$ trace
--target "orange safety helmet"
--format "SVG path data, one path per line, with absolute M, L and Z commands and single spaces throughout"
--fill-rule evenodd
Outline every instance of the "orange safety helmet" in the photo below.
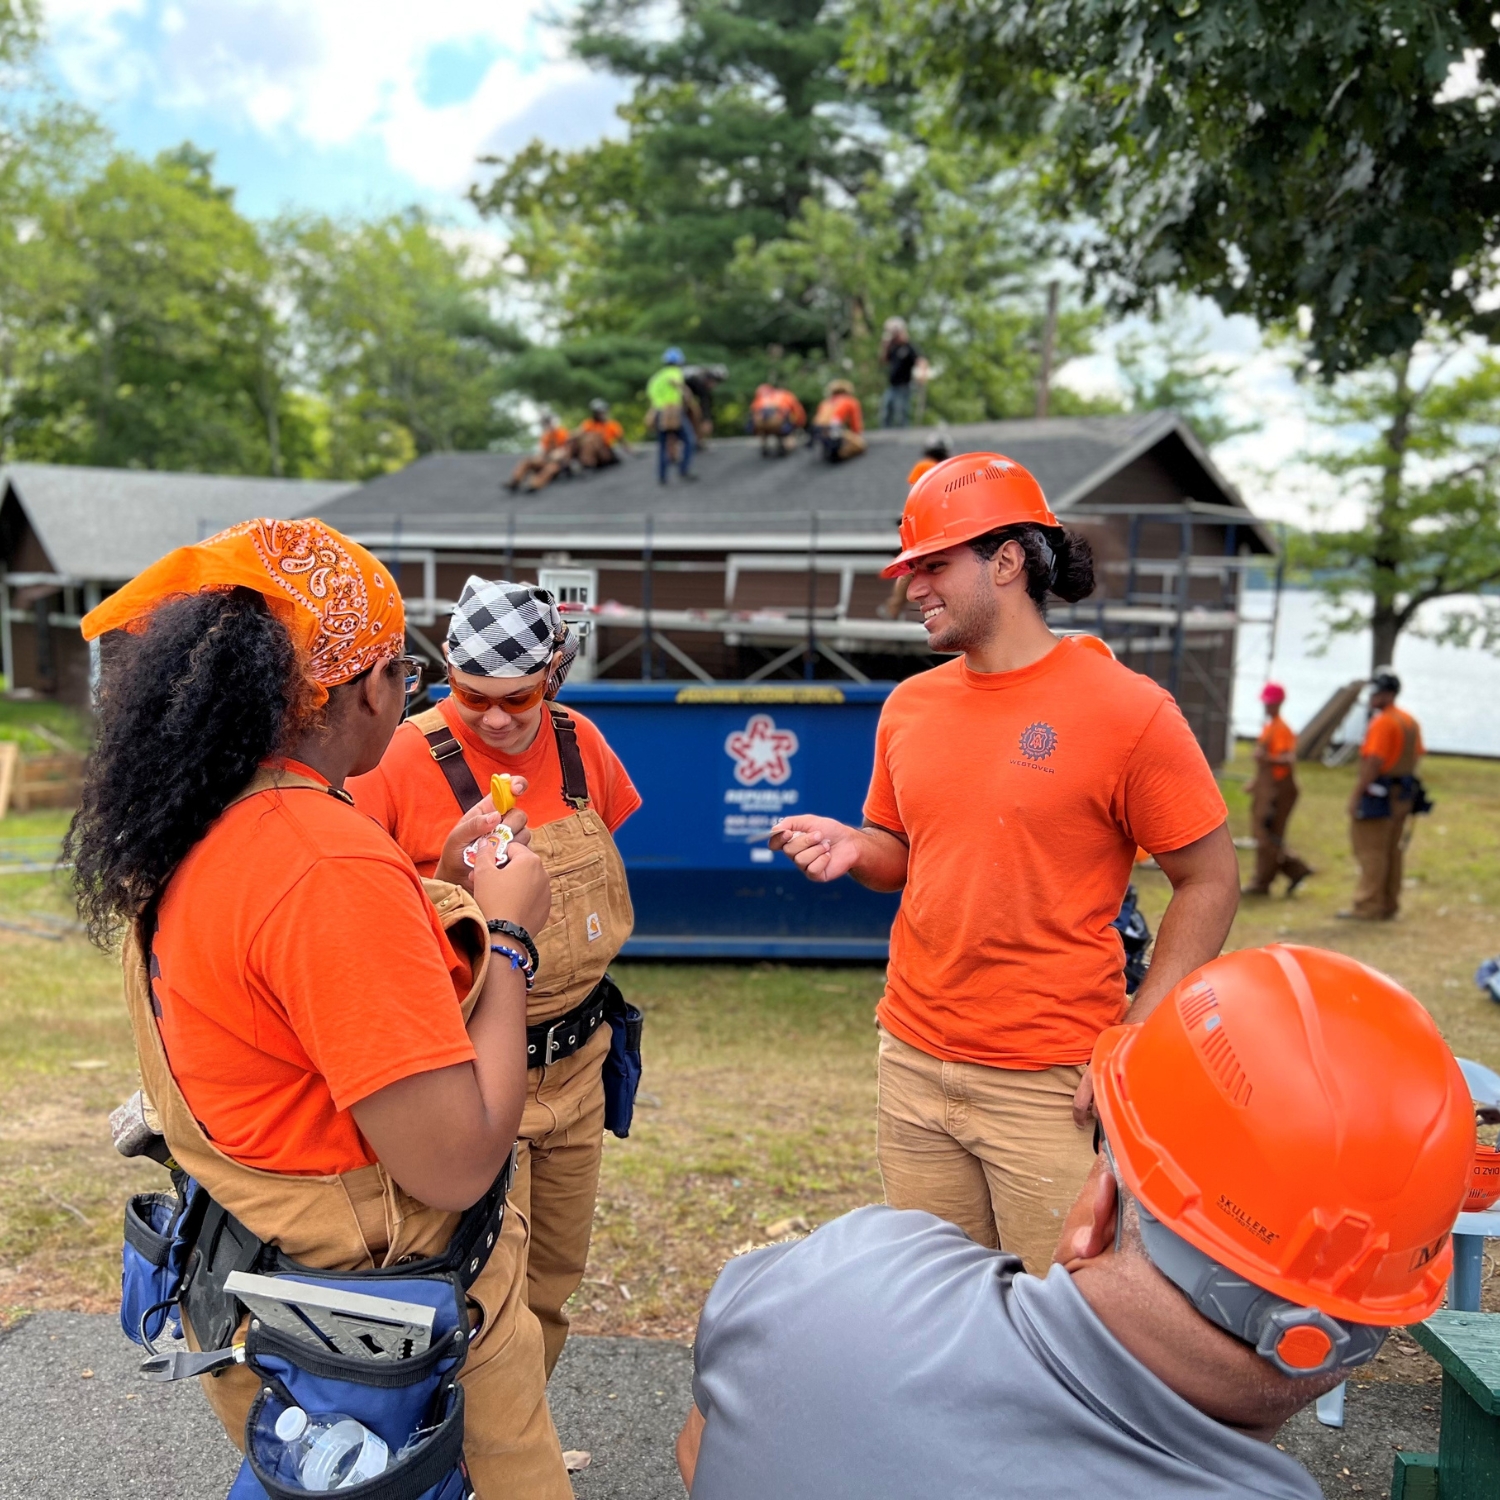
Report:
M 1005 526 L 1028 523 L 1051 529 L 1060 526 L 1035 478 L 1015 461 L 995 453 L 966 453 L 944 460 L 919 477 L 907 497 L 900 525 L 901 552 L 881 573 L 889 579 L 910 572 L 913 560 L 964 542 Z
M 1463 1075 L 1427 1011 L 1395 982 L 1345 956 L 1312 948 L 1281 944 L 1224 955 L 1181 980 L 1142 1024 L 1110 1028 L 1096 1041 L 1092 1069 L 1098 1115 L 1119 1176 L 1143 1207 L 1143 1236 L 1157 1266 L 1187 1292 L 1188 1286 L 1153 1250 L 1151 1235 L 1166 1226 L 1188 1257 L 1221 1268 L 1220 1287 L 1248 1282 L 1261 1291 L 1259 1351 L 1287 1374 L 1315 1374 L 1361 1361 L 1330 1347 L 1350 1334 L 1380 1337 L 1380 1328 L 1420 1322 L 1442 1305 L 1452 1262 L 1451 1231 L 1466 1194 L 1475 1148 L 1474 1112 Z M 1231 1325 L 1189 1290 L 1198 1310 L 1254 1344 L 1257 1339 Z

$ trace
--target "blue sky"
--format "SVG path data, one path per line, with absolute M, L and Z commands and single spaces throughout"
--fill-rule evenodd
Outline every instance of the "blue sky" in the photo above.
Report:
M 535 135 L 561 146 L 584 144 L 612 128 L 622 85 L 566 60 L 556 30 L 542 23 L 528 0 L 88 0 L 47 0 L 50 69 L 65 91 L 96 112 L 126 146 L 146 155 L 188 139 L 217 154 L 219 172 L 248 212 L 266 216 L 288 207 L 365 213 L 421 201 L 464 222 L 472 218 L 461 200 L 480 154 L 513 150 Z

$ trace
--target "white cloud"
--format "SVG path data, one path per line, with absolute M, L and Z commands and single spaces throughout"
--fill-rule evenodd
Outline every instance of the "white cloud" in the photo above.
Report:
M 611 124 L 611 106 L 621 95 L 619 82 L 594 75 L 565 57 L 562 36 L 539 20 L 532 0 L 193 0 L 186 5 L 164 0 L 47 0 L 57 71 L 84 102 L 98 107 L 142 105 L 192 121 L 208 116 L 258 134 L 326 150 L 375 139 L 391 167 L 431 191 L 458 192 L 473 179 L 475 157 L 498 139 L 514 145 L 507 127 L 529 116 L 550 117 L 595 136 Z M 456 48 L 480 64 L 457 90 L 436 90 L 440 104 L 424 99 L 436 49 Z

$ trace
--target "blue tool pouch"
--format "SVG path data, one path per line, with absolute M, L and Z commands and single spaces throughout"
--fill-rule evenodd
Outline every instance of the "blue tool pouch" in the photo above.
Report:
M 161 1334 L 170 1316 L 172 1336 L 180 1337 L 180 1322 L 175 1304 L 201 1212 L 201 1190 L 191 1178 L 182 1178 L 177 1191 L 138 1193 L 127 1200 L 124 1219 L 120 1318 L 123 1331 L 133 1342 L 147 1346 Z
M 376 1477 L 339 1489 L 353 1500 L 463 1500 L 472 1493 L 463 1459 L 464 1400 L 457 1377 L 467 1353 L 470 1330 L 464 1287 L 458 1276 L 398 1277 L 344 1276 L 297 1272 L 275 1278 L 356 1293 L 371 1293 L 434 1308 L 431 1345 L 406 1360 L 374 1360 L 340 1355 L 252 1318 L 246 1336 L 246 1364 L 262 1381 L 246 1420 L 245 1460 L 229 1493 L 229 1500 L 292 1500 L 307 1493 L 277 1462 L 284 1448 L 274 1431 L 277 1419 L 292 1405 L 309 1413 L 338 1412 L 351 1416 L 380 1438 L 389 1449 L 389 1465 Z
M 605 1128 L 621 1138 L 627 1137 L 632 1123 L 634 1104 L 642 1073 L 641 1044 L 644 1018 L 642 1012 L 627 1001 L 608 974 L 600 983 L 604 989 L 605 1017 L 611 1029 L 611 1046 L 602 1066 L 602 1079 L 605 1097 Z

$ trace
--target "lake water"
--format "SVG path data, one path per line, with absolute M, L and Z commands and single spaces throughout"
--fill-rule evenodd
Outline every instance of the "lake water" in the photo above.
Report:
M 1267 671 L 1269 626 L 1247 620 L 1240 629 L 1234 701 L 1234 726 L 1238 735 L 1255 735 L 1264 721 L 1258 694 L 1268 677 L 1281 683 L 1289 694 L 1284 714 L 1295 729 L 1303 726 L 1339 686 L 1369 674 L 1370 634 L 1329 636 L 1326 624 L 1327 603 L 1319 592 L 1286 590 L 1282 595 L 1274 661 Z M 1428 750 L 1500 756 L 1500 656 L 1484 651 L 1435 644 L 1404 632 L 1398 642 L 1394 667 L 1404 683 L 1400 703 L 1419 720 Z M 1271 591 L 1246 591 L 1241 613 L 1258 621 L 1270 615 L 1273 598 Z M 1453 608 L 1470 601 L 1458 599 L 1431 608 L 1422 618 L 1440 618 L 1431 611 Z

